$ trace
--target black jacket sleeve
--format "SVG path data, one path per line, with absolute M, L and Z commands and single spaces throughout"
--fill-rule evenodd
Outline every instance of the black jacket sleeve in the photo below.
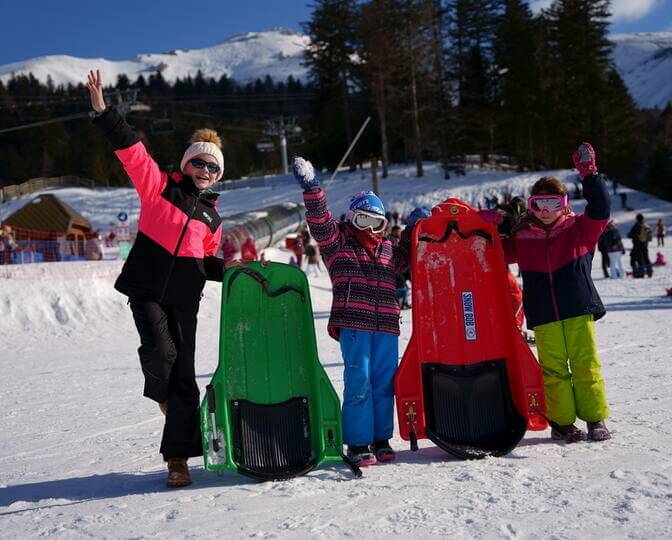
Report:
M 113 107 L 107 107 L 105 111 L 101 114 L 96 116 L 93 121 L 94 124 L 110 142 L 115 150 L 119 150 L 127 148 L 141 140 L 136 131 L 128 124 L 123 116 Z
M 593 220 L 605 220 L 609 218 L 610 214 L 610 198 L 603 175 L 595 173 L 583 179 L 583 193 L 584 197 L 588 203 L 584 213 L 587 217 Z
M 204 266 L 206 274 L 206 279 L 213 281 L 222 282 L 225 269 L 225 264 L 223 258 L 213 257 L 204 257 Z

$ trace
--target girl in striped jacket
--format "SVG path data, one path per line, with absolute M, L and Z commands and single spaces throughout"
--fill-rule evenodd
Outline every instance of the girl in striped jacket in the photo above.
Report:
M 389 444 L 393 429 L 393 379 L 398 359 L 399 307 L 396 298 L 395 276 L 409 265 L 410 233 L 415 221 L 430 214 L 427 209 L 415 209 L 407 221 L 407 226 L 398 245 L 394 246 L 382 237 L 387 225 L 383 203 L 373 192 L 359 192 L 353 196 L 344 222 L 335 221 L 327 205 L 325 192 L 321 189 L 311 164 L 301 158 L 294 158 L 293 165 L 295 177 L 304 190 L 306 217 L 311 234 L 316 240 L 333 285 L 333 297 L 328 329 L 330 336 L 339 341 L 344 362 L 343 433 L 349 457 L 360 466 L 395 460 L 395 454 Z

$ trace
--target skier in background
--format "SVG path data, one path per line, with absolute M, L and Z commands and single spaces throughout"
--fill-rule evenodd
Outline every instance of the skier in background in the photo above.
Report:
M 593 441 L 604 441 L 611 437 L 604 421 L 609 415 L 593 323 L 606 313 L 590 276 L 590 270 L 597 240 L 608 222 L 610 211 L 609 195 L 603 178 L 597 172 L 594 149 L 586 142 L 571 157 L 582 179 L 583 193 L 588 203 L 584 214 L 576 216 L 568 204 L 566 186 L 555 177 L 543 177 L 534 184 L 526 214 L 512 229 L 503 243 L 508 263 L 518 263 L 522 273 L 524 310 L 530 327 L 534 330 L 542 371 L 552 438 L 570 443 L 586 440 L 586 433 L 574 425 L 577 416 L 587 422 L 587 438 Z
M 306 266 L 306 275 L 309 276 L 319 277 L 321 272 L 320 271 L 320 263 L 318 250 L 314 243 L 310 242 L 305 246 Z
M 241 257 L 243 261 L 253 261 L 257 260 L 258 255 L 257 254 L 255 243 L 252 237 L 248 237 L 245 241 L 241 247 Z
M 625 249 L 623 245 L 621 236 L 613 221 L 610 220 L 604 232 L 600 238 L 604 240 L 609 256 L 610 265 L 609 272 L 611 278 L 616 279 L 624 277 L 624 274 L 622 264 L 622 255 L 625 254 Z
M 227 234 L 223 238 L 221 246 L 222 257 L 225 263 L 229 263 L 233 261 L 238 250 L 231 236 Z
M 607 240 L 605 236 L 607 230 L 605 227 L 605 230 L 598 240 L 597 246 L 599 251 L 601 255 L 601 262 L 603 274 L 605 279 L 608 279 L 610 276 L 609 270 L 610 264 L 610 258 Z
M 664 239 L 666 231 L 665 225 L 662 220 L 663 219 L 659 219 L 656 225 L 657 247 L 664 247 Z
M 167 484 L 171 487 L 181 487 L 192 484 L 186 458 L 203 456 L 199 412 L 199 390 L 195 377 L 195 344 L 197 317 L 201 295 L 206 279 L 222 281 L 225 261 L 215 257 L 221 236 L 221 220 L 214 206 L 217 194 L 208 188 L 222 178 L 224 164 L 220 139 L 213 130 L 197 130 L 181 159 L 181 173 L 168 174 L 159 170 L 157 163 L 150 156 L 136 131 L 131 128 L 115 108 L 106 106 L 100 73 L 91 71 L 88 76 L 88 87 L 92 107 L 95 112 L 94 124 L 110 142 L 139 195 L 141 207 L 141 215 L 137 237 L 114 287 L 127 296 L 140 339 L 139 357 L 145 378 L 144 395 L 157 402 L 165 418 L 160 450 L 168 468 Z
M 398 272 L 395 277 L 396 291 L 396 297 L 401 310 L 411 309 L 410 292 L 409 283 L 411 278 L 410 267 L 402 272 Z M 392 242 L 393 246 L 397 246 L 401 240 L 403 228 L 395 224 L 390 230 L 389 239 Z
M 306 243 L 305 246 L 301 236 L 298 234 L 292 246 L 292 251 L 294 254 L 298 267 L 301 268 L 303 264 L 303 259 Z
M 636 222 L 631 229 L 627 236 L 632 240 L 633 246 L 631 252 L 631 265 L 633 272 L 633 277 L 638 278 L 643 278 L 645 273 L 650 279 L 653 274 L 653 268 L 649 258 L 648 248 L 648 244 L 652 239 L 652 229 L 644 222 L 644 217 L 641 213 L 636 215 Z
M 391 242 L 382 238 L 387 225 L 383 203 L 373 192 L 358 192 L 352 198 L 344 221 L 335 220 L 327 205 L 325 193 L 320 187 L 311 164 L 299 157 L 293 159 L 294 175 L 304 191 L 303 196 L 306 208 L 306 219 L 312 235 L 316 240 L 333 286 L 333 300 L 328 326 L 329 335 L 339 341 L 344 362 L 343 435 L 348 448 L 348 455 L 359 467 L 394 460 L 396 455 L 389 443 L 393 430 L 394 393 L 393 380 L 398 360 L 399 308 L 395 296 L 395 274 L 409 265 L 410 233 L 416 221 L 429 215 L 428 209 L 415 209 L 407 221 L 407 227 L 398 245 L 393 247 Z

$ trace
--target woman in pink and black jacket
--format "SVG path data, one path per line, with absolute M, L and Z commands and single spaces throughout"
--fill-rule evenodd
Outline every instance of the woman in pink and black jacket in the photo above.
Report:
M 207 189 L 221 178 L 224 164 L 219 137 L 213 130 L 197 130 L 181 161 L 181 173 L 168 174 L 162 171 L 148 153 L 139 136 L 113 107 L 106 107 L 103 97 L 100 73 L 89 72 L 88 85 L 92 106 L 96 114 L 94 123 L 111 143 L 139 196 L 141 208 L 137 237 L 115 285 L 116 289 L 127 295 L 141 343 L 138 351 L 145 380 L 144 395 L 158 403 L 166 418 L 160 451 L 168 465 L 168 486 L 179 487 L 191 484 L 186 458 L 203 455 L 199 419 L 199 389 L 195 379 L 194 357 L 197 315 L 202 290 L 207 279 L 222 281 L 224 261 L 215 257 L 221 239 L 221 220 L 215 208 L 217 194 Z
M 415 221 L 429 215 L 429 210 L 422 208 L 415 209 L 407 221 L 407 226 L 397 247 L 383 237 L 387 224 L 383 202 L 372 192 L 358 192 L 352 198 L 345 222 L 335 220 L 327 205 L 325 192 L 321 189 L 311 164 L 301 158 L 294 158 L 293 166 L 296 179 L 304 190 L 303 196 L 306 208 L 306 219 L 312 235 L 316 240 L 333 285 L 333 298 L 328 327 L 329 335 L 339 341 L 344 362 L 343 429 L 344 442 L 348 445 L 348 455 L 359 467 L 395 459 L 395 454 L 389 444 L 393 431 L 393 416 L 394 400 L 393 379 L 398 360 L 399 308 L 396 298 L 396 274 L 409 266 L 410 234 Z

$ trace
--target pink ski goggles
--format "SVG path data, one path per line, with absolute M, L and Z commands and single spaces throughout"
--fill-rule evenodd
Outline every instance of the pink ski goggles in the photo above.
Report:
M 568 204 L 568 195 L 553 194 L 548 195 L 534 195 L 529 197 L 527 203 L 528 209 L 534 212 L 558 212 L 564 210 Z

